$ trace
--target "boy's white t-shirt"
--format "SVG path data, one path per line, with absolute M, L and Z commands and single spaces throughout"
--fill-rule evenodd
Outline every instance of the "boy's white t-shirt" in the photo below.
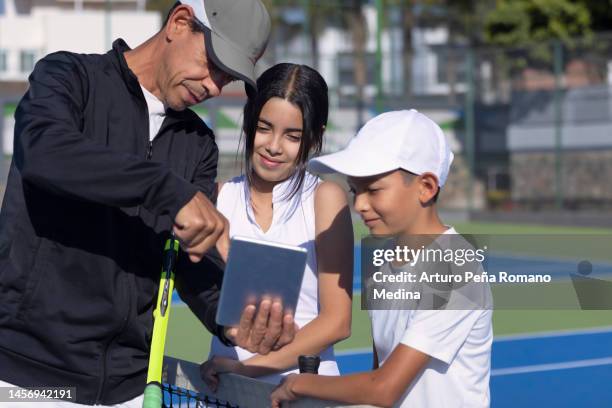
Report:
M 422 372 L 418 375 L 395 405 L 395 407 L 454 408 L 490 407 L 489 381 L 491 358 L 492 332 L 492 309 L 483 310 L 370 310 L 369 315 L 372 322 L 372 331 L 380 366 L 400 343 L 418 350 L 432 357 Z M 475 289 L 482 291 L 482 295 L 490 301 L 490 290 L 488 285 L 480 285 Z M 441 237 L 446 234 L 458 234 L 453 228 L 449 228 Z

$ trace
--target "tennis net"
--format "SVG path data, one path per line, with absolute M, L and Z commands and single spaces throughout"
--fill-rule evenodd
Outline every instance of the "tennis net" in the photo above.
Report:
M 211 408 L 215 407 L 228 408 L 257 408 L 270 406 L 270 393 L 275 388 L 273 384 L 229 373 L 220 375 L 220 383 L 216 392 L 212 392 L 201 379 L 198 364 L 193 363 L 182 360 L 166 357 L 164 361 L 163 382 L 162 386 L 163 392 L 163 406 L 170 408 Z M 364 405 L 350 405 L 311 399 L 301 399 L 294 402 L 284 404 L 283 407 L 298 408 L 322 408 L 345 407 L 369 407 Z

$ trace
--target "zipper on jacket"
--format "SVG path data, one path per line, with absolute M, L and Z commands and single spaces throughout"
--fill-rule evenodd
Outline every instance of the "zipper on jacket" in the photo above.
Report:
M 152 159 L 153 149 L 153 141 L 151 140 L 150 139 L 147 146 L 146 155 L 147 156 L 145 156 L 147 160 L 151 160 Z M 136 210 L 136 216 L 139 216 L 140 214 L 140 210 L 141 206 L 139 205 Z
M 148 144 L 146 159 L 149 160 L 153 159 L 152 158 L 153 142 L 151 139 Z
M 124 330 L 127 324 L 129 317 L 126 316 L 123 320 L 123 323 L 120 329 L 105 343 L 104 347 L 104 351 L 102 355 L 103 362 L 102 369 L 101 377 L 99 386 L 94 405 L 98 405 L 103 404 L 101 400 L 104 388 L 106 382 L 107 370 L 107 356 L 110 346 L 113 342 Z M 131 309 L 131 306 L 128 310 L 128 316 Z

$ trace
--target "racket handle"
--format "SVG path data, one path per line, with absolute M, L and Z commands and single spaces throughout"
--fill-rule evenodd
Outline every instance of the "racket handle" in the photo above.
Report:
M 144 393 L 143 403 L 142 408 L 161 408 L 163 403 L 162 396 L 162 391 L 160 385 L 156 383 L 151 383 L 146 386 Z
M 318 374 L 318 370 L 320 363 L 320 357 L 315 355 L 300 355 L 298 359 L 298 364 L 300 373 L 307 373 Z

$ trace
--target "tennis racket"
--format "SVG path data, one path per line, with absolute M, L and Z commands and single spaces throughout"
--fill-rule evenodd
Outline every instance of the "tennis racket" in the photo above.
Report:
M 164 249 L 163 263 L 156 307 L 154 311 L 154 324 L 151 345 L 147 378 L 147 385 L 144 392 L 143 408 L 158 408 L 162 407 L 163 400 L 162 387 L 162 373 L 165 343 L 170 311 L 172 293 L 174 288 L 174 276 L 176 261 L 179 249 L 179 243 L 173 232 L 170 237 L 166 242 Z

